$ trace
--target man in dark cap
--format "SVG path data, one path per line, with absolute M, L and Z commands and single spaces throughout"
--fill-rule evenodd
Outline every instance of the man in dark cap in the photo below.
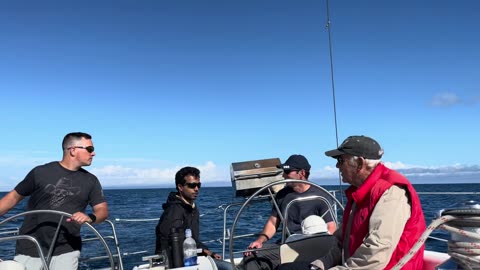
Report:
M 249 252 L 244 255 L 248 256 L 244 260 L 244 265 L 246 270 L 259 269 L 275 269 L 280 263 L 278 244 L 263 245 L 274 236 L 280 223 L 280 219 L 276 208 L 272 207 L 271 215 L 257 239 L 248 246 L 248 249 L 265 248 L 269 248 L 255 253 Z M 328 206 L 325 202 L 317 200 L 312 200 L 294 204 L 289 208 L 287 228 L 291 234 L 302 234 L 301 224 L 304 219 L 311 215 L 315 215 L 323 217 L 327 225 L 327 230 L 332 234 L 336 229 L 336 225 Z M 287 205 L 293 200 L 300 197 L 315 196 L 321 196 L 328 199 L 329 195 L 317 188 L 313 187 L 307 183 L 288 183 L 286 187 L 279 191 L 275 198 L 282 213 L 283 214 Z M 308 181 L 311 167 L 307 159 L 302 155 L 292 155 L 287 159 L 285 163 L 279 165 L 276 167 L 283 169 L 283 177 L 286 179 L 292 179 Z
M 401 174 L 384 166 L 380 161 L 384 151 L 377 141 L 369 137 L 363 136 L 350 136 L 336 149 L 325 152 L 325 154 L 337 160 L 336 166 L 339 170 L 343 181 L 351 185 L 345 192 L 348 200 L 343 217 L 342 230 L 337 232 L 342 245 L 343 259 L 341 254 L 337 252 L 337 258 L 332 261 L 332 256 L 326 256 L 311 263 L 309 269 L 333 269 L 337 270 L 350 269 L 390 269 L 404 256 L 417 241 L 426 228 L 425 220 L 418 195 L 409 181 Z M 401 269 L 422 269 L 423 259 L 423 247 Z M 303 269 L 295 266 L 296 270 Z M 340 265 L 332 268 L 336 264 Z

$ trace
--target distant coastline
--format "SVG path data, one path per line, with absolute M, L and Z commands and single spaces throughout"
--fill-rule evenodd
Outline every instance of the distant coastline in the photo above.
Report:
M 457 174 L 441 175 L 424 175 L 406 176 L 414 185 L 429 184 L 443 184 L 447 185 L 458 184 L 480 184 L 480 173 L 472 173 L 468 174 L 458 173 Z M 105 185 L 103 186 L 105 190 L 115 190 L 138 189 L 169 189 L 173 190 L 176 188 L 171 184 L 145 185 L 137 184 L 135 185 Z M 340 181 L 339 179 L 323 179 L 315 178 L 310 180 L 319 185 L 333 187 L 339 185 Z M 203 187 L 232 187 L 231 181 L 203 181 Z M 9 192 L 13 187 L 9 189 L 2 187 L 0 192 Z M 342 186 L 349 186 L 346 184 L 342 183 Z
M 410 177 L 409 180 L 415 185 L 421 185 L 436 184 L 441 185 L 464 184 L 480 184 L 480 174 L 477 175 L 467 176 L 458 177 L 460 176 L 444 176 L 440 177 L 436 176 L 432 176 Z M 171 185 L 129 185 L 127 186 L 105 186 L 104 189 L 109 190 L 113 190 L 120 189 L 118 190 L 129 189 L 147 189 L 151 188 L 156 189 L 170 189 L 174 190 L 176 188 Z M 331 188 L 339 185 L 339 179 L 311 179 L 314 183 Z M 218 181 L 214 182 L 205 182 L 204 187 L 212 188 L 217 187 L 221 188 L 228 187 L 232 187 L 231 182 L 229 181 Z M 343 188 L 349 185 L 342 183 Z

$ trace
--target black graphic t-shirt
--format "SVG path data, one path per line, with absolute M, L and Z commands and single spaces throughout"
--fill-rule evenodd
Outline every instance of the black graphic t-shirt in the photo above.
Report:
M 57 162 L 52 162 L 36 167 L 30 171 L 23 181 L 22 181 L 14 188 L 21 196 L 30 196 L 28 203 L 28 210 L 56 210 L 72 214 L 79 211 L 85 211 L 87 205 L 94 206 L 105 201 L 102 189 L 97 177 L 83 169 L 76 171 L 71 171 L 64 168 Z M 61 216 L 53 214 L 45 214 L 41 214 L 27 215 L 20 230 L 20 234 L 26 234 L 35 237 L 39 242 L 45 255 L 46 255 L 58 225 Z M 73 222 L 66 222 L 64 216 L 59 235 L 55 247 L 53 255 L 58 255 L 77 250 L 81 250 L 80 225 Z M 17 240 L 16 253 L 34 257 L 38 257 L 38 252 L 33 242 L 26 240 Z
M 333 217 L 327 204 L 320 200 L 309 200 L 292 204 L 288 211 L 289 213 L 287 223 L 287 227 L 291 233 L 300 234 L 302 233 L 301 222 L 307 217 L 311 215 L 317 215 L 322 217 L 326 223 L 333 221 Z M 300 193 L 295 192 L 291 187 L 287 186 L 278 192 L 275 198 L 278 204 L 280 209 L 283 213 L 290 202 L 295 199 L 311 196 L 320 196 L 325 198 L 333 206 L 330 195 L 319 189 L 311 186 L 307 191 Z M 276 208 L 272 207 L 271 216 L 279 217 Z

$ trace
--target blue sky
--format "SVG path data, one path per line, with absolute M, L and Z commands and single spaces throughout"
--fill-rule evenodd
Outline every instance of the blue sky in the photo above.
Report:
M 230 166 L 232 162 L 278 157 L 283 161 L 292 153 L 304 154 L 312 165 L 312 178 L 329 179 L 337 177 L 334 160 L 324 156 L 324 152 L 336 147 L 333 111 L 325 1 L 273 1 L 267 0 L 221 1 L 4 1 L 0 2 L 0 113 L 3 130 L 0 142 L 0 190 L 12 189 L 34 166 L 61 159 L 61 140 L 66 133 L 76 131 L 91 132 L 97 150 L 93 165 L 87 168 L 98 176 L 104 186 L 172 185 L 174 173 L 182 166 L 198 166 L 202 171 L 202 181 L 211 184 L 230 181 Z M 384 163 L 413 177 L 428 175 L 433 179 L 452 174 L 478 181 L 480 175 L 479 152 L 480 80 L 480 38 L 478 34 L 480 1 L 379 1 L 330 1 L 330 7 L 338 129 L 340 142 L 349 135 L 368 135 L 378 140 L 385 150 Z

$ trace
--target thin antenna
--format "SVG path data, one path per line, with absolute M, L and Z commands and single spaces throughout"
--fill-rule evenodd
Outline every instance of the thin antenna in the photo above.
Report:
M 337 149 L 339 145 L 338 134 L 337 118 L 336 109 L 336 102 L 335 89 L 334 76 L 333 55 L 332 51 L 331 30 L 331 25 L 329 9 L 329 0 L 326 0 L 326 6 L 327 20 L 326 27 L 328 31 L 329 50 L 330 58 L 331 83 L 332 87 L 333 106 L 334 118 L 335 133 L 336 143 Z M 343 192 L 341 182 L 341 177 L 339 172 L 339 184 L 341 199 L 342 204 L 344 204 L 343 197 Z

